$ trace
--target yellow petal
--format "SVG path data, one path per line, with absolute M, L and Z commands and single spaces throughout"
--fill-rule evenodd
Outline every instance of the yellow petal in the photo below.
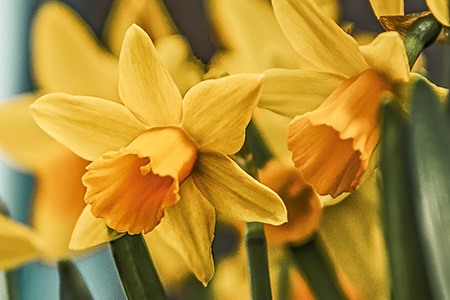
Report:
M 370 157 L 378 142 L 377 112 L 379 104 L 383 95 L 390 91 L 392 87 L 385 77 L 371 68 L 359 75 L 351 78 L 346 81 L 316 110 L 297 117 L 289 125 L 288 145 L 292 153 L 292 158 L 296 165 L 301 171 L 303 176 L 320 195 L 329 194 L 334 197 L 344 192 L 349 192 L 355 189 L 368 166 Z
M 426 2 L 430 10 L 439 22 L 446 26 L 450 26 L 449 3 L 449 0 L 426 0 Z
M 94 217 L 91 212 L 91 206 L 87 205 L 84 209 L 79 218 L 75 226 L 70 243 L 69 248 L 73 250 L 83 250 L 87 249 L 104 244 L 117 239 L 123 235 L 123 233 L 119 233 L 107 227 L 103 219 L 97 218 Z
M 119 62 L 119 91 L 121 100 L 133 113 L 140 121 L 147 125 L 154 126 L 177 125 L 181 118 L 181 97 L 180 92 L 159 58 L 155 48 L 152 42 L 146 33 L 137 25 L 133 25 L 128 30 L 125 36 Z
M 255 0 L 242 1 L 238 0 L 213 0 L 208 2 L 208 9 L 211 14 L 211 23 L 223 47 L 236 54 L 235 61 L 227 66 L 231 73 L 235 73 L 244 71 L 251 72 L 258 72 L 271 67 L 278 67 L 293 68 L 298 66 L 298 54 L 284 35 L 274 15 L 272 7 L 269 1 Z M 237 64 L 237 61 L 242 61 L 245 65 L 241 63 Z
M 61 92 L 101 97 L 113 100 L 118 100 L 118 71 L 117 58 L 106 51 L 99 44 L 90 28 L 66 5 L 60 2 L 51 1 L 44 4 L 39 10 L 34 21 L 31 34 L 32 60 L 35 79 L 39 88 L 52 92 Z
M 136 24 L 141 27 L 154 39 L 175 33 L 175 26 L 169 16 L 163 3 L 159 0 L 148 1 L 136 0 L 131 0 L 125 1 L 119 0 L 115 0 L 112 5 L 109 15 L 104 27 L 103 34 L 103 39 L 108 47 L 114 55 L 119 56 L 122 43 L 126 31 L 132 24 Z
M 147 128 L 136 119 L 126 107 L 120 104 L 99 98 L 83 96 L 72 96 L 60 93 L 54 93 L 39 98 L 31 107 L 33 116 L 38 125 L 54 138 L 80 156 L 87 160 L 93 161 L 107 151 L 118 149 L 126 146 L 143 131 Z
M 246 173 L 235 163 L 231 159 L 224 155 L 216 152 L 200 152 L 197 164 L 192 174 L 195 183 L 204 196 L 209 200 L 218 212 L 230 218 L 249 222 L 256 221 L 275 225 L 279 225 L 287 221 L 287 213 L 285 205 L 279 196 L 270 189 L 258 182 Z
M 180 189 L 180 201 L 175 205 L 166 209 L 165 215 L 157 229 L 165 241 L 174 248 L 178 250 L 196 276 L 205 286 L 214 274 L 214 266 L 211 251 L 211 245 L 214 237 L 215 217 L 215 212 L 213 207 L 205 198 L 202 193 L 196 186 L 191 178 L 187 178 Z
M 299 54 L 323 71 L 339 74 L 348 77 L 354 76 L 368 67 L 358 48 L 358 44 L 351 36 L 346 33 L 332 20 L 326 17 L 320 12 L 320 8 L 310 0 L 274 0 L 273 3 L 275 14 L 280 25 L 287 37 Z
M 157 271 L 159 277 L 165 290 L 173 289 L 182 286 L 189 275 L 191 275 L 190 268 L 177 249 L 174 248 L 167 243 L 163 238 L 157 226 L 157 228 L 144 236 L 148 249 Z
M 178 182 L 174 177 L 153 173 L 150 163 L 150 158 L 140 157 L 123 149 L 121 150 L 108 152 L 103 156 L 93 162 L 87 167 L 88 171 L 83 177 L 83 184 L 88 188 L 84 200 L 92 206 L 91 212 L 95 217 L 102 218 L 109 227 L 117 231 L 132 234 L 146 233 L 152 230 L 160 221 L 164 214 L 163 209 L 174 204 L 178 201 Z
M 292 118 L 298 115 L 315 109 L 320 106 L 325 99 L 346 79 L 342 76 L 331 73 L 327 73 L 301 70 L 275 69 L 271 69 L 264 72 L 265 75 L 262 80 L 263 84 L 261 98 L 258 106 Z
M 5 154 L 7 159 L 11 161 L 14 166 L 26 171 L 33 171 L 47 155 L 47 152 L 58 143 L 48 135 L 37 125 L 32 116 L 29 107 L 36 99 L 42 95 L 41 91 L 36 93 L 26 94 L 15 97 L 0 105 L 0 145 L 1 151 Z
M 48 150 L 47 156 L 42 158 L 41 163 L 37 165 L 35 173 L 36 181 L 36 192 L 32 208 L 32 226 L 45 242 L 48 249 L 46 254 L 54 259 L 67 257 L 70 238 L 76 222 L 82 211 L 85 206 L 83 199 L 86 190 L 81 181 L 82 176 L 88 163 L 60 144 L 55 143 L 53 148 Z
M 207 80 L 200 83 L 188 91 L 183 102 L 183 116 L 181 125 L 195 142 L 200 149 L 210 149 L 229 154 L 234 154 L 242 147 L 245 137 L 245 129 L 249 122 L 253 111 L 259 99 L 261 92 L 261 86 L 260 75 L 252 74 L 241 74 L 224 77 L 216 80 Z
M 370 0 L 373 10 L 377 18 L 379 18 L 382 16 L 399 15 L 403 15 L 404 13 L 404 0 Z
M 204 71 L 204 67 L 200 62 L 195 59 L 187 41 L 180 35 L 172 35 L 170 36 L 162 37 L 155 41 L 155 45 L 162 62 L 169 72 L 174 81 L 183 95 L 193 86 L 202 80 L 202 78 Z
M 43 245 L 42 242 L 35 233 L 25 226 L 10 219 L 0 214 L 0 270 L 10 269 L 34 259 L 38 258 L 41 254 Z
M 390 31 L 392 32 L 386 32 L 379 34 L 370 44 L 359 47 L 366 61 L 370 67 L 385 75 L 391 80 L 395 82 L 409 82 L 409 65 L 403 41 L 399 34 L 396 32 Z
M 360 295 L 359 299 L 391 299 L 389 277 L 385 244 L 380 217 L 380 198 L 377 179 L 377 172 L 373 172 L 355 191 L 348 196 L 346 200 L 334 205 L 325 208 L 320 228 L 320 233 L 326 249 L 338 271 L 345 275 L 353 289 Z

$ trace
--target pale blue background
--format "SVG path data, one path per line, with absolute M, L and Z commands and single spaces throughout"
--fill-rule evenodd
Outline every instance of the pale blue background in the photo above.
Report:
M 29 74 L 28 51 L 28 39 L 29 23 L 37 2 L 36 0 L 0 0 L 0 101 L 6 98 L 33 89 Z M 77 264 L 85 278 L 95 299 L 126 299 L 117 276 L 110 252 L 106 249 L 96 255 L 77 259 Z M 5 203 L 14 218 L 24 223 L 28 223 L 29 215 L 29 201 L 34 185 L 33 175 L 22 173 L 8 166 L 4 160 L 0 160 L 0 197 Z M 21 299 L 29 300 L 50 299 L 59 299 L 59 282 L 56 268 L 38 263 L 32 263 L 20 269 L 19 274 Z M 0 275 L 0 300 L 4 297 L 4 287 L 1 283 L 2 279 Z

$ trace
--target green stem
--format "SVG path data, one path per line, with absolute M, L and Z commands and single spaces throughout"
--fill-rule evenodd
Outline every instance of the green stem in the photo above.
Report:
M 323 300 L 334 299 L 346 299 L 346 298 L 338 282 L 337 277 L 330 261 L 317 236 L 306 244 L 299 246 L 293 245 L 289 246 L 291 250 L 298 269 L 305 277 L 308 282 L 310 287 L 318 300 L 325 299 Z
M 267 245 L 264 230 L 263 224 L 256 222 L 246 223 L 246 232 L 245 234 L 249 271 L 252 299 L 258 300 L 263 299 L 272 299 L 268 263 Z M 272 156 L 269 150 L 256 127 L 251 121 L 247 128 L 246 140 L 243 147 L 236 156 L 237 163 L 249 174 L 256 179 L 258 178 L 258 168 L 262 168 Z
M 246 223 L 246 230 L 245 234 L 247 251 L 249 270 L 252 299 L 259 300 L 268 299 L 272 299 L 268 263 L 267 247 L 263 224 L 256 222 Z
M 132 300 L 143 299 L 150 299 L 165 300 L 166 296 L 163 288 L 142 235 L 130 235 L 126 234 L 116 240 L 110 242 L 110 246 L 121 281 L 128 299 Z
M 89 300 L 93 298 L 82 276 L 77 268 L 73 262 L 69 260 L 62 260 L 58 262 L 58 268 L 60 279 L 60 300 L 71 300 L 84 299 Z
M 432 44 L 438 36 L 442 28 L 440 24 L 434 17 L 431 13 L 427 15 L 419 18 L 411 24 L 405 36 L 404 41 L 406 51 L 410 68 L 411 69 L 419 56 L 423 50 L 425 48 Z

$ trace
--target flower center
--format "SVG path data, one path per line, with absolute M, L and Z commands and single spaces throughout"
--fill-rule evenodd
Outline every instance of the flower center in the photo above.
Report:
M 177 127 L 151 128 L 142 133 L 123 150 L 106 152 L 104 156 L 90 164 L 87 172 L 83 177 L 83 182 L 88 189 L 84 201 L 92 206 L 91 210 L 94 216 L 103 218 L 108 226 L 120 232 L 127 232 L 131 234 L 147 233 L 157 226 L 164 215 L 164 209 L 177 203 L 179 199 L 179 186 L 190 174 L 194 166 L 197 156 L 197 147 L 182 129 Z
M 377 112 L 380 101 L 384 94 L 392 89 L 391 84 L 383 75 L 372 69 L 368 69 L 360 74 L 344 81 L 316 110 L 297 117 L 290 123 L 289 130 L 288 145 L 293 154 L 293 159 L 296 165 L 301 171 L 306 181 L 310 183 L 319 194 L 324 195 L 329 194 L 335 197 L 344 192 L 353 191 L 359 183 L 367 167 L 371 155 L 378 142 Z

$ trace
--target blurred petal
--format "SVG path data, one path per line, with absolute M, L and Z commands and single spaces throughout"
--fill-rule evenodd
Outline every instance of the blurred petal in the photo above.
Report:
M 15 166 L 27 171 L 33 171 L 47 155 L 48 151 L 58 143 L 43 131 L 35 122 L 29 109 L 29 107 L 36 99 L 42 95 L 41 91 L 34 93 L 20 95 L 8 100 L 7 102 L 0 104 L 0 146 L 1 150 L 6 156 L 7 160 L 12 162 Z
M 55 143 L 53 148 L 48 151 L 46 157 L 42 157 L 41 163 L 36 168 L 36 193 L 32 208 L 32 225 L 33 227 L 46 244 L 48 253 L 53 259 L 68 257 L 69 243 L 76 222 L 82 211 L 85 206 L 83 199 L 86 190 L 81 181 L 82 176 L 88 163 L 63 146 Z
M 85 22 L 80 19 L 69 7 L 61 2 L 49 1 L 41 7 L 35 17 L 31 34 L 32 60 L 35 79 L 39 88 L 51 92 L 61 92 L 101 97 L 118 101 L 118 73 L 117 58 L 105 50 L 96 39 L 94 34 Z
M 159 38 L 155 43 L 156 49 L 164 66 L 169 72 L 174 81 L 178 87 L 182 95 L 183 95 L 193 86 L 202 80 L 202 78 L 204 71 L 204 66 L 194 57 L 187 41 L 180 35 L 172 35 Z
M 389 277 L 386 252 L 379 212 L 380 198 L 377 181 L 377 173 L 373 172 L 371 176 L 362 182 L 360 186 L 343 201 L 338 204 L 325 208 L 320 228 L 320 234 L 325 245 L 326 249 L 338 271 L 342 272 L 348 280 L 349 284 L 356 293 L 361 295 L 360 299 L 390 299 Z
M 450 26 L 449 3 L 449 0 L 426 0 L 426 2 L 430 10 L 439 22 L 446 26 Z
M 119 62 L 119 91 L 121 100 L 133 113 L 141 122 L 147 125 L 152 126 L 177 125 L 181 118 L 181 97 L 180 92 L 160 60 L 152 42 L 146 33 L 137 25 L 133 25 L 128 30 L 125 36 Z
M 231 159 L 224 155 L 216 152 L 200 152 L 197 164 L 192 174 L 195 183 L 198 188 L 219 213 L 233 219 L 249 222 L 256 221 L 275 225 L 279 225 L 287 221 L 287 213 L 285 205 L 279 196 L 274 192 L 254 179 L 246 173 L 235 163 Z
M 379 18 L 382 16 L 399 15 L 403 15 L 404 13 L 404 0 L 370 0 L 373 10 L 377 18 Z
M 272 7 L 269 1 L 253 0 L 242 1 L 238 0 L 213 0 L 208 2 L 208 8 L 211 14 L 211 22 L 223 47 L 235 54 L 234 63 L 227 64 L 227 68 L 231 73 L 235 73 L 244 71 L 251 72 L 258 72 L 271 67 L 280 67 L 291 68 L 298 67 L 298 54 L 284 35 L 274 15 Z M 241 60 L 243 63 L 236 63 Z
M 0 270 L 10 269 L 34 259 L 38 258 L 42 252 L 42 242 L 35 233 L 23 225 L 10 219 L 5 216 L 0 214 Z
M 261 98 L 258 106 L 292 118 L 296 116 L 315 109 L 320 106 L 325 99 L 346 79 L 342 76 L 330 73 L 299 70 L 277 69 L 271 69 L 264 72 Z
M 152 39 L 155 39 L 175 33 L 175 26 L 170 18 L 162 1 L 158 0 L 147 1 L 137 0 L 131 0 L 125 1 L 119 0 L 115 0 L 112 5 L 103 33 L 103 39 L 108 47 L 114 55 L 118 57 L 126 31 L 131 25 L 136 24 L 141 27 L 150 35 Z
M 205 198 L 202 193 L 196 186 L 191 178 L 187 178 L 180 189 L 180 200 L 177 204 L 166 209 L 165 215 L 157 229 L 163 238 L 170 245 L 180 253 L 188 264 L 195 275 L 205 286 L 214 274 L 214 267 L 211 249 L 212 242 L 214 237 L 215 217 L 215 212 L 213 207 Z
M 40 98 L 31 106 L 33 117 L 40 127 L 57 140 L 77 154 L 87 160 L 93 161 L 99 157 L 104 153 L 111 150 L 115 150 L 126 146 L 141 133 L 146 130 L 146 126 L 139 122 L 126 107 L 120 104 L 99 98 L 83 96 L 72 96 L 60 93 L 53 93 Z
M 358 48 L 358 44 L 351 36 L 346 33 L 332 20 L 322 14 L 319 7 L 315 3 L 310 0 L 274 0 L 273 3 L 275 14 L 280 25 L 287 37 L 299 54 L 323 71 L 339 74 L 348 77 L 354 76 L 368 67 Z
M 91 248 L 99 245 L 104 244 L 117 239 L 123 235 L 123 233 L 119 233 L 107 227 L 103 219 L 97 218 L 94 217 L 91 212 L 91 206 L 87 205 L 84 209 L 79 218 L 75 226 L 70 243 L 69 248 L 73 250 L 83 250 Z
M 253 111 L 259 99 L 261 92 L 261 75 L 242 74 L 224 77 L 216 80 L 207 80 L 200 83 L 188 91 L 183 102 L 183 116 L 181 125 L 195 142 L 200 149 L 210 149 L 229 154 L 234 154 L 242 147 L 245 137 L 245 129 L 249 122 Z
M 385 32 L 378 35 L 370 44 L 360 47 L 360 49 L 363 54 L 366 61 L 369 65 L 371 67 L 385 75 L 391 80 L 395 82 L 409 82 L 409 65 L 404 44 L 400 35 L 396 32 Z
M 300 171 L 293 166 L 289 166 L 275 161 L 271 161 L 258 173 L 260 182 L 275 191 L 283 200 L 287 208 L 288 216 L 288 222 L 279 226 L 275 226 L 266 224 L 265 229 L 266 238 L 269 245 L 277 245 L 292 242 L 296 243 L 305 241 L 308 238 L 318 229 L 321 218 L 322 212 L 321 204 L 315 192 L 304 180 L 301 176 Z

